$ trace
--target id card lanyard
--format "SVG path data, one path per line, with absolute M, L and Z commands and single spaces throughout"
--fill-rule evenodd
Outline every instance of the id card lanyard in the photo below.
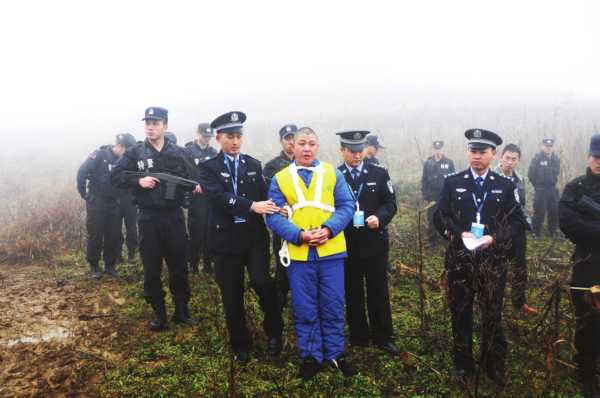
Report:
M 236 196 L 238 196 L 238 182 L 239 174 L 238 176 L 239 166 L 239 162 L 240 160 L 239 155 L 234 161 L 235 174 L 232 172 L 227 154 L 224 161 L 229 173 L 232 180 L 233 189 Z M 247 222 L 245 218 L 234 216 L 234 221 L 237 225 L 237 223 L 242 223 Z
M 482 201 L 478 205 L 477 199 L 475 194 L 473 192 L 472 195 L 473 199 L 476 210 L 476 223 L 480 225 L 481 217 L 481 213 L 483 209 L 487 195 L 489 193 L 485 192 Z

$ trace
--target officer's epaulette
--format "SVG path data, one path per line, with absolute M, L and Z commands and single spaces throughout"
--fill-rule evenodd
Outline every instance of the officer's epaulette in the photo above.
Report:
M 254 158 L 251 156 L 246 154 L 242 154 L 243 159 L 244 159 L 249 162 L 256 162 L 257 164 L 261 164 L 261 163 L 258 159 Z
M 378 168 L 383 170 L 387 172 L 388 171 L 386 167 L 382 165 L 373 163 L 368 163 L 368 166 L 371 166 L 377 169 Z
M 459 174 L 460 173 L 462 172 L 454 172 L 449 174 L 448 174 L 444 176 L 445 179 Z
M 187 148 L 191 147 L 194 143 L 194 141 L 190 141 L 186 143 L 185 146 Z

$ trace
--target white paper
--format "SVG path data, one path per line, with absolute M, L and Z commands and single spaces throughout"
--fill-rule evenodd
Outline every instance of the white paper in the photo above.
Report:
M 469 237 L 463 237 L 462 240 L 465 246 L 468 250 L 475 250 L 477 249 L 486 243 L 490 242 L 492 238 L 488 235 L 484 235 L 484 236 L 478 239 L 473 238 Z

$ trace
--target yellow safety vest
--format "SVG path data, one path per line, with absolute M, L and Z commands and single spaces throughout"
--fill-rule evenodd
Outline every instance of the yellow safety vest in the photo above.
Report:
M 325 221 L 329 219 L 335 209 L 334 191 L 336 183 L 336 173 L 334 167 L 330 164 L 322 162 L 314 167 L 308 167 L 314 172 L 308 189 L 296 170 L 303 167 L 293 163 L 276 174 L 275 178 L 281 191 L 292 210 L 291 221 L 294 225 L 304 230 L 321 227 Z M 346 243 L 343 231 L 336 236 L 330 239 L 324 244 L 316 247 L 319 257 L 324 257 L 346 252 Z M 308 261 L 309 247 L 306 243 L 297 245 L 288 241 L 289 259 L 299 261 Z

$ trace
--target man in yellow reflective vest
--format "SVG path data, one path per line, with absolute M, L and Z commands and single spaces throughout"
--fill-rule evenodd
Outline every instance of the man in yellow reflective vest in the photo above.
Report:
M 351 220 L 355 211 L 355 203 L 351 192 L 342 174 L 331 165 L 316 159 L 320 139 L 312 129 L 305 127 L 296 132 L 294 138 L 294 162 L 276 174 L 272 180 L 268 196 L 279 208 L 287 205 L 288 217 L 278 214 L 267 215 L 267 225 L 284 241 L 280 255 L 284 264 L 288 264 L 287 271 L 291 292 L 295 326 L 301 362 L 300 377 L 305 380 L 312 379 L 325 365 L 331 369 L 340 371 L 346 376 L 352 376 L 355 372 L 345 358 L 344 315 L 345 311 L 344 288 L 344 259 L 347 255 L 343 230 Z

